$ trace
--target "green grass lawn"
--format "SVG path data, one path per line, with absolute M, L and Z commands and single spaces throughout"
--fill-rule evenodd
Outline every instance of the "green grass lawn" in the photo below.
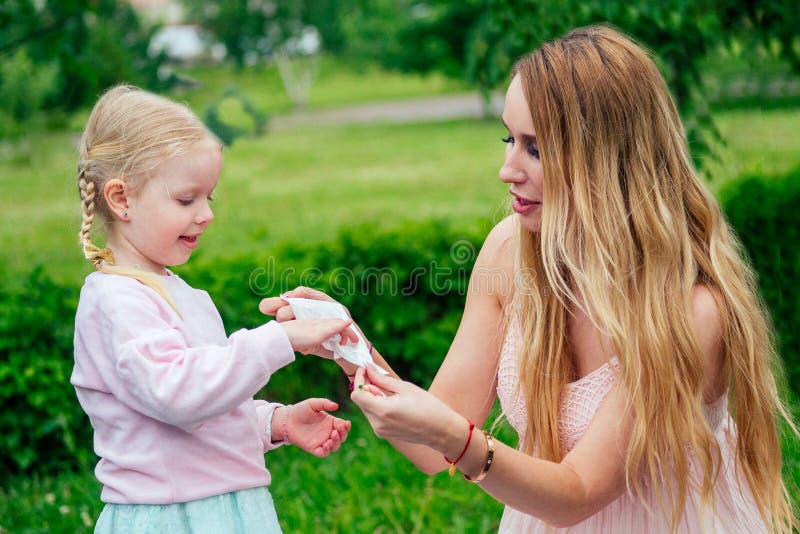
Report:
M 719 148 L 720 163 L 711 162 L 707 165 L 712 174 L 712 190 L 729 179 L 747 174 L 760 174 L 771 175 L 782 174 L 800 164 L 800 108 L 773 110 L 734 110 L 716 114 L 715 119 L 727 145 Z
M 436 124 L 331 126 L 270 134 L 260 138 L 243 140 L 226 151 L 225 164 L 214 207 L 217 219 L 202 240 L 198 254 L 208 258 L 256 252 L 285 241 L 315 243 L 331 240 L 341 228 L 360 223 L 390 227 L 403 221 L 439 218 L 469 225 L 476 220 L 498 220 L 506 210 L 506 187 L 496 179 L 503 155 L 500 121 L 461 120 Z M 426 477 L 373 435 L 363 419 L 354 414 L 355 429 L 345 448 L 328 460 L 319 461 L 286 447 L 267 456 L 277 472 L 272 489 L 285 532 L 482 532 L 495 530 L 502 507 L 473 485 L 445 475 Z M 3 159 L 0 240 L 0 267 L 8 284 L 39 263 L 58 281 L 78 286 L 89 269 L 76 243 L 81 211 L 74 176 L 76 164 L 75 133 L 34 133 L 29 154 Z M 0 489 L 0 532 L 88 532 L 99 510 L 98 488 L 89 467 L 79 474 L 56 474 L 42 478 L 13 480 Z M 714 168 L 713 186 L 745 172 L 782 173 L 800 164 L 800 109 L 719 113 L 717 120 L 728 141 L 721 165 Z M 787 461 L 797 482 L 799 453 L 796 446 Z M 336 102 L 320 100 L 319 105 Z
M 293 447 L 283 447 L 266 455 L 266 462 L 274 477 L 270 487 L 283 531 L 287 534 L 334 533 L 374 534 L 435 532 L 464 533 L 497 531 L 503 506 L 460 476 L 449 477 L 445 472 L 429 477 L 420 472 L 389 445 L 375 436 L 365 418 L 355 408 L 347 407 L 342 416 L 353 421 L 353 429 L 347 441 L 339 451 L 324 459 L 318 459 Z M 75 534 L 91 532 L 102 507 L 99 497 L 100 487 L 92 471 L 93 465 L 73 473 L 63 473 L 50 476 L 16 479 L 0 490 L 0 533 L 29 534 Z M 507 443 L 515 443 L 506 426 L 497 434 Z
M 498 220 L 505 211 L 506 189 L 496 178 L 504 150 L 499 140 L 504 132 L 497 121 L 463 120 L 450 122 L 395 125 L 330 126 L 275 133 L 255 139 L 242 139 L 226 150 L 224 167 L 215 202 L 216 219 L 202 240 L 197 254 L 206 258 L 261 250 L 286 241 L 315 243 L 332 239 L 341 228 L 365 222 L 388 227 L 403 221 L 440 218 L 458 221 Z M 1 179 L 5 194 L 0 197 L 3 224 L 0 228 L 0 266 L 5 266 L 7 279 L 15 279 L 38 263 L 58 281 L 79 284 L 88 269 L 76 241 L 81 214 L 74 174 L 76 165 L 75 133 L 35 133 L 30 157 L 4 161 Z M 713 187 L 741 173 L 783 173 L 800 163 L 800 109 L 776 111 L 737 111 L 718 115 L 718 122 L 729 143 L 723 150 L 723 165 L 714 167 Z
M 503 506 L 474 485 L 467 482 L 459 475 L 450 478 L 445 472 L 430 477 L 423 474 L 385 442 L 374 435 L 366 420 L 355 407 L 348 404 L 339 415 L 352 421 L 353 428 L 348 439 L 340 450 L 325 459 L 318 459 L 293 447 L 284 447 L 266 454 L 266 462 L 273 474 L 273 481 L 270 487 L 283 531 L 287 534 L 311 534 L 344 533 L 361 534 L 456 533 L 496 532 L 502 512 Z M 0 534 L 89 534 L 103 506 L 99 498 L 100 488 L 89 465 L 75 472 L 11 479 L 0 491 Z M 797 495 L 800 481 L 800 448 L 795 438 L 784 442 L 786 481 L 791 494 Z M 516 444 L 516 437 L 504 422 L 494 433 L 499 439 L 508 444 Z
M 342 227 L 367 221 L 379 226 L 393 226 L 401 221 L 441 218 L 469 221 L 499 217 L 506 192 L 496 176 L 502 157 L 502 129 L 497 121 L 469 121 L 430 124 L 342 126 L 277 133 L 257 139 L 242 140 L 226 151 L 224 167 L 214 205 L 216 219 L 202 240 L 197 253 L 206 257 L 252 252 L 286 241 L 319 242 L 333 238 Z M 47 271 L 60 281 L 79 284 L 88 269 L 76 241 L 81 215 L 74 175 L 77 160 L 72 134 L 43 134 L 33 143 L 39 147 L 31 161 L 6 166 L 1 178 L 7 195 L 0 197 L 0 211 L 5 216 L 0 235 L 3 246 L 0 265 L 5 264 L 13 278 L 36 264 L 46 264 Z

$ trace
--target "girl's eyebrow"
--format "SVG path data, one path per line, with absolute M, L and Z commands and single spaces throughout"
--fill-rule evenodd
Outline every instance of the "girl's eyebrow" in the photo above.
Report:
M 524 134 L 519 134 L 521 141 L 526 142 L 534 146 L 538 146 L 536 136 L 532 134 L 526 134 L 522 133 Z M 504 127 L 510 132 L 512 131 L 505 122 L 501 116 L 500 120 Z

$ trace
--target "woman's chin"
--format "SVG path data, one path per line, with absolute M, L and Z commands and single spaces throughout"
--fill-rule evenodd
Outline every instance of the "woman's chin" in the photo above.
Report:
M 518 219 L 522 229 L 532 233 L 539 233 L 541 230 L 541 215 L 539 211 L 535 213 L 525 214 L 517 214 Z

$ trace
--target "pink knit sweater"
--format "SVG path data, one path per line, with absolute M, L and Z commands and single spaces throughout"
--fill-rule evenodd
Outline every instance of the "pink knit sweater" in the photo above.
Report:
M 132 278 L 95 272 L 88 276 L 82 289 L 76 317 L 74 344 L 75 363 L 71 381 L 94 429 L 94 449 L 100 459 L 94 471 L 103 485 L 101 499 L 110 503 L 161 504 L 183 502 L 243 489 L 268 485 L 272 480 L 264 464 L 264 452 L 273 447 L 264 432 L 275 405 L 251 398 L 267 383 L 272 373 L 295 360 L 288 337 L 277 323 L 270 322 L 251 330 L 240 330 L 227 338 L 220 315 L 206 292 L 192 288 L 174 274 L 161 277 L 183 317 L 179 316 L 161 296 Z

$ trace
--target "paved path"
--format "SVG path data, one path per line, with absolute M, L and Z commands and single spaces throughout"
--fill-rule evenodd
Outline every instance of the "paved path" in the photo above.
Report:
M 269 129 L 273 132 L 311 126 L 356 123 L 374 123 L 378 122 L 395 123 L 446 120 L 479 117 L 485 116 L 483 101 L 478 93 L 459 94 L 381 102 L 325 109 L 316 111 L 304 111 L 270 117 Z M 495 93 L 489 109 L 492 115 L 499 115 L 502 110 L 503 96 Z

